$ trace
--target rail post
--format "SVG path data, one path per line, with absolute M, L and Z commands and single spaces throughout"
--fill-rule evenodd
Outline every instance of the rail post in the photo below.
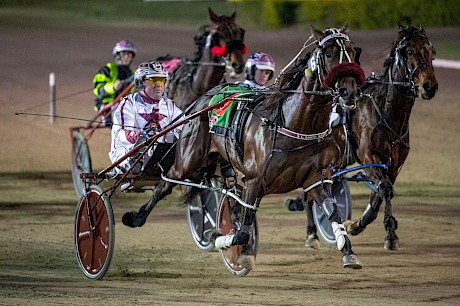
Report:
M 55 120 L 56 110 L 56 99 L 55 94 L 56 96 L 55 79 L 55 75 L 52 71 L 49 76 L 50 96 L 50 120 L 49 118 L 50 124 L 53 124 Z

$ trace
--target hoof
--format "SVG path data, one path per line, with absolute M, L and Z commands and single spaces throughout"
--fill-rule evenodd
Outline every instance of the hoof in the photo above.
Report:
M 352 235 L 356 235 L 360 234 L 363 230 L 359 227 L 359 222 L 356 222 L 351 220 L 347 220 L 343 222 L 343 224 L 348 234 Z
M 203 232 L 203 237 L 205 241 L 209 242 L 214 243 L 216 238 L 219 237 L 219 232 L 217 230 L 213 229 L 208 229 Z
M 309 249 L 314 249 L 319 250 L 320 248 L 320 242 L 317 236 L 313 234 L 309 235 L 308 235 L 306 240 L 305 241 L 305 246 Z
M 251 270 L 255 268 L 255 256 L 253 255 L 241 255 L 238 259 L 238 264 L 242 267 L 248 270 Z
M 284 206 L 290 211 L 302 211 L 304 210 L 304 206 L 301 198 L 298 197 L 298 198 L 294 200 L 292 199 L 288 199 L 284 202 Z
M 399 239 L 385 239 L 384 244 L 384 249 L 392 251 L 395 251 L 400 249 Z
M 122 223 L 126 226 L 133 228 L 135 228 L 134 221 L 136 214 L 136 212 L 132 211 L 131 212 L 127 212 L 123 215 L 122 219 Z
M 359 260 L 356 255 L 352 254 L 350 255 L 344 255 L 342 258 L 342 263 L 344 268 L 360 269 L 362 268 L 362 264 Z

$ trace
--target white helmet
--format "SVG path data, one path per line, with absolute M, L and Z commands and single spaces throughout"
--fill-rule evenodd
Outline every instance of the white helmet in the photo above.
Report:
M 138 90 L 142 90 L 144 88 L 144 84 L 145 79 L 155 77 L 160 77 L 165 78 L 169 77 L 167 72 L 160 62 L 152 61 L 148 62 L 142 62 L 135 71 L 134 80 L 136 87 Z
M 269 79 L 273 78 L 273 73 L 275 70 L 275 63 L 272 57 L 269 55 L 265 53 L 255 53 L 250 56 L 246 62 L 245 69 L 245 75 L 246 79 L 251 81 L 254 80 L 255 69 L 265 70 L 269 70 L 272 72 L 270 75 Z

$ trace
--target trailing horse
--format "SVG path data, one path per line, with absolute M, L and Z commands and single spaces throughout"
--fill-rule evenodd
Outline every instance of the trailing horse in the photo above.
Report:
M 243 174 L 242 181 L 244 185 L 240 216 L 232 220 L 237 229 L 235 233 L 215 237 L 215 248 L 224 249 L 237 245 L 246 246 L 249 240 L 250 232 L 261 199 L 264 195 L 288 192 L 298 188 L 310 188 L 311 195 L 322 207 L 335 229 L 338 249 L 342 252 L 342 266 L 358 269 L 363 266 L 352 250 L 352 245 L 343 226 L 331 193 L 331 166 L 339 162 L 340 156 L 336 143 L 332 137 L 328 122 L 333 102 L 339 100 L 345 105 L 354 104 L 358 87 L 364 79 L 364 71 L 355 63 L 358 51 L 347 35 L 348 27 L 340 29 L 328 29 L 323 32 L 312 27 L 312 35 L 316 48 L 287 71 L 282 73 L 273 90 L 263 91 L 255 91 L 248 96 L 247 92 L 232 92 L 232 87 L 226 87 L 227 92 L 216 89 L 199 99 L 191 111 L 199 111 L 208 106 L 216 93 L 227 94 L 226 99 L 232 103 L 244 103 L 239 101 L 249 101 L 248 104 L 238 104 L 238 111 L 244 112 L 245 122 L 230 126 L 228 133 L 220 133 L 210 128 L 209 113 L 191 121 L 189 127 L 184 129 L 176 150 L 175 162 L 158 186 L 154 189 L 152 198 L 136 212 L 127 212 L 123 217 L 123 224 L 132 227 L 142 226 L 157 202 L 169 194 L 178 182 L 186 184 L 186 180 L 199 184 L 215 174 L 219 166 L 223 176 L 236 176 L 236 171 L 227 171 L 229 165 Z M 253 262 L 254 255 L 249 248 L 242 248 L 246 250 L 240 257 L 248 257 Z M 231 137 L 235 134 L 243 135 L 240 142 Z M 232 132 L 233 127 L 241 128 L 245 133 Z M 245 99 L 237 100 L 241 94 Z
M 357 235 L 376 219 L 381 203 L 385 206 L 383 222 L 387 235 L 384 241 L 384 248 L 388 250 L 398 250 L 400 246 L 396 231 L 398 223 L 392 212 L 392 200 L 394 193 L 393 185 L 410 151 L 409 132 L 409 119 L 416 97 L 420 96 L 425 100 L 429 100 L 435 96 L 438 86 L 432 63 L 436 53 L 423 28 L 405 27 L 399 25 L 398 37 L 394 42 L 389 56 L 384 63 L 385 70 L 382 75 L 369 77 L 361 88 L 362 97 L 357 100 L 356 109 L 349 111 L 349 129 L 340 126 L 334 129 L 334 136 L 337 141 L 347 143 L 349 154 L 343 154 L 343 167 L 355 162 L 362 164 L 382 164 L 386 167 L 370 167 L 364 169 L 366 176 L 372 180 L 376 191 L 372 191 L 369 199 L 369 203 L 359 221 L 348 220 L 344 223 L 349 234 Z M 306 206 L 307 216 L 307 235 L 306 246 L 317 248 L 319 243 L 312 217 L 312 201 L 308 201 Z
M 245 30 L 235 23 L 236 11 L 229 16 L 217 16 L 209 7 L 209 17 L 212 25 L 201 26 L 195 40 L 198 49 L 194 59 L 174 59 L 174 70 L 171 66 L 172 73 L 166 89 L 167 96 L 174 101 L 178 107 L 184 110 L 195 100 L 206 93 L 210 89 L 224 82 L 225 78 L 226 69 L 230 69 L 231 74 L 239 74 L 243 71 L 245 63 L 243 56 L 247 51 L 244 41 Z

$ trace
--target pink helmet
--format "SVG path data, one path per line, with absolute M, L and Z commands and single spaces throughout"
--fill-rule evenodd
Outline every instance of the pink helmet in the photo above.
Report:
M 275 63 L 272 57 L 269 55 L 265 53 L 255 53 L 250 56 L 246 62 L 245 69 L 245 75 L 247 80 L 253 80 L 254 78 L 255 70 L 256 68 L 262 70 L 269 70 L 272 72 L 270 76 L 270 80 L 271 79 L 275 70 Z
M 133 54 L 133 56 L 135 56 L 137 51 L 135 46 L 134 45 L 134 44 L 129 41 L 125 40 L 120 40 L 122 41 L 117 42 L 113 48 L 113 56 L 117 56 L 118 53 L 124 51 L 132 52 Z

